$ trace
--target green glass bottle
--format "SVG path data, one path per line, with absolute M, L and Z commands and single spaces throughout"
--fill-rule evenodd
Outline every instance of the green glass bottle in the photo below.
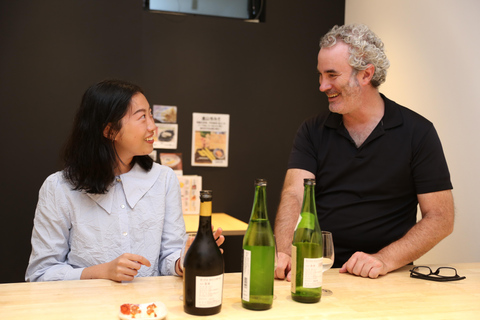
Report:
M 299 302 L 308 303 L 314 303 L 320 301 L 322 289 L 322 268 L 323 246 L 322 236 L 317 216 L 315 200 L 315 179 L 304 179 L 304 195 L 302 208 L 301 212 L 294 235 L 292 248 L 291 287 L 292 299 Z
M 242 307 L 253 310 L 262 310 L 271 309 L 273 302 L 274 278 L 275 260 L 275 243 L 272 230 L 267 213 L 266 189 L 267 181 L 264 179 L 255 179 L 255 194 L 253 206 L 248 228 L 243 240 L 243 257 L 242 280 Z

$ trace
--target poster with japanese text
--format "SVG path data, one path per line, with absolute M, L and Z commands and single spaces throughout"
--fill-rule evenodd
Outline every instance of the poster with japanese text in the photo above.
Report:
M 225 114 L 193 113 L 192 132 L 192 151 L 191 166 L 198 166 L 223 167 L 228 167 L 229 128 L 229 121 L 230 115 Z

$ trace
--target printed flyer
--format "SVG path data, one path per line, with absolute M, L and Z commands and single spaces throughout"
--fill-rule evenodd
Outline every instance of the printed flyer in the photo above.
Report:
M 181 197 L 183 214 L 199 214 L 200 210 L 200 190 L 202 190 L 202 177 L 197 175 L 186 175 L 182 176 L 178 176 L 179 181 L 181 190 Z
M 226 114 L 193 113 L 192 132 L 192 151 L 191 166 L 198 166 L 223 167 L 228 167 L 229 128 L 229 121 L 230 115 Z

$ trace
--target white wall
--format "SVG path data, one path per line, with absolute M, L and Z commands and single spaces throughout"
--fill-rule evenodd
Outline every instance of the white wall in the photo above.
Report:
M 421 114 L 433 122 L 440 136 L 449 166 L 452 179 L 456 211 L 455 229 L 453 233 L 416 263 L 480 262 L 480 140 L 480 35 L 480 1 L 476 0 L 346 0 L 346 10 L 345 23 L 365 23 L 384 41 L 387 55 L 391 63 L 386 82 L 380 87 L 380 91 L 397 102 Z

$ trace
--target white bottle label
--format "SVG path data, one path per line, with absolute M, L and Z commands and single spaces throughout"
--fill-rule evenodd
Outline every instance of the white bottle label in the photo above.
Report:
M 323 258 L 304 258 L 303 279 L 303 288 L 318 288 L 322 286 L 323 264 L 322 262 Z
M 200 308 L 208 308 L 215 307 L 221 305 L 222 301 L 223 283 L 223 274 L 209 277 L 196 276 L 196 288 L 195 293 L 196 297 L 195 302 L 195 307 Z
M 296 293 L 296 279 L 297 259 L 297 247 L 292 245 L 291 264 L 291 291 L 292 293 Z
M 250 293 L 250 283 L 251 263 L 251 251 L 247 250 L 244 250 L 243 263 L 243 282 L 242 299 L 245 301 L 249 302 L 251 300 L 249 299 Z

